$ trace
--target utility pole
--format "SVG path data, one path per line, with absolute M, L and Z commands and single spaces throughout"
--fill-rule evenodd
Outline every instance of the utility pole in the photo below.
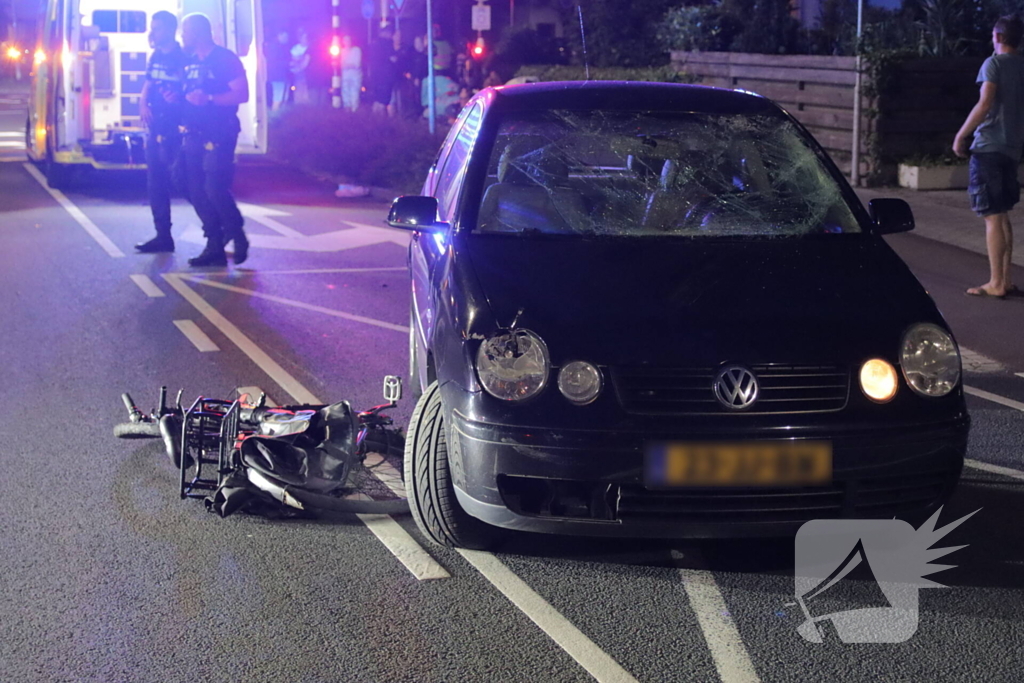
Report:
M 333 64 L 333 69 L 331 94 L 332 107 L 336 109 L 341 109 L 342 105 L 341 40 L 339 33 L 340 31 L 340 0 L 332 0 L 332 42 L 330 50 Z

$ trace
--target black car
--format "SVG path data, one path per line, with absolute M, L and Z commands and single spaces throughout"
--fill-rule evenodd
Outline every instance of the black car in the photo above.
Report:
M 901 199 L 873 200 L 867 212 L 828 156 L 799 123 L 769 100 L 750 93 L 684 85 L 591 82 L 534 84 L 484 90 L 472 100 L 452 127 L 420 196 L 396 199 L 388 223 L 412 230 L 410 369 L 419 397 L 407 438 L 405 476 L 414 517 L 425 534 L 440 544 L 476 548 L 489 547 L 504 529 L 570 534 L 645 537 L 710 537 L 788 534 L 812 518 L 914 518 L 932 511 L 950 496 L 962 470 L 969 428 L 957 345 L 936 305 L 881 235 L 913 229 L 913 214 Z

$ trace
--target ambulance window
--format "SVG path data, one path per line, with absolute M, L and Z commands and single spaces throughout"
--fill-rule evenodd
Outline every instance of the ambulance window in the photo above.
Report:
M 147 29 L 147 14 L 143 11 L 119 11 L 119 32 L 124 33 L 145 33 Z
M 92 17 L 93 25 L 97 27 L 101 33 L 117 33 L 117 11 L 111 10 L 95 10 Z
M 145 33 L 147 29 L 147 17 L 144 11 L 95 10 L 92 15 L 93 25 L 97 27 L 101 33 Z

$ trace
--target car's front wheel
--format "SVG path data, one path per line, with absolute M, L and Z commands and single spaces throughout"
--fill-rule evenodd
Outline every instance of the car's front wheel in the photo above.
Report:
M 480 550 L 489 549 L 498 543 L 502 535 L 502 530 L 472 517 L 462 509 L 456 498 L 449 465 L 447 441 L 439 385 L 435 380 L 427 389 L 416 404 L 406 437 L 404 465 L 404 476 L 411 513 L 421 531 L 431 540 L 440 545 Z

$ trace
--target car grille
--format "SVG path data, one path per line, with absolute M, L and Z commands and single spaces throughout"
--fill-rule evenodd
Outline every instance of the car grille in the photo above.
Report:
M 884 518 L 903 513 L 921 510 L 941 501 L 955 481 L 955 475 L 949 469 L 881 477 L 870 477 L 838 482 L 826 487 L 779 489 L 651 490 L 638 486 L 621 486 L 613 508 L 615 518 L 625 521 L 674 521 L 682 523 L 738 523 L 801 522 L 816 519 L 845 517 Z
M 759 382 L 759 398 L 750 409 L 742 411 L 731 410 L 722 405 L 715 397 L 712 387 L 717 368 L 616 368 L 612 370 L 612 379 L 622 405 L 627 412 L 638 414 L 679 415 L 702 415 L 717 414 L 750 415 L 835 412 L 845 407 L 848 395 L 849 375 L 845 368 L 833 365 L 762 365 L 750 367 Z

